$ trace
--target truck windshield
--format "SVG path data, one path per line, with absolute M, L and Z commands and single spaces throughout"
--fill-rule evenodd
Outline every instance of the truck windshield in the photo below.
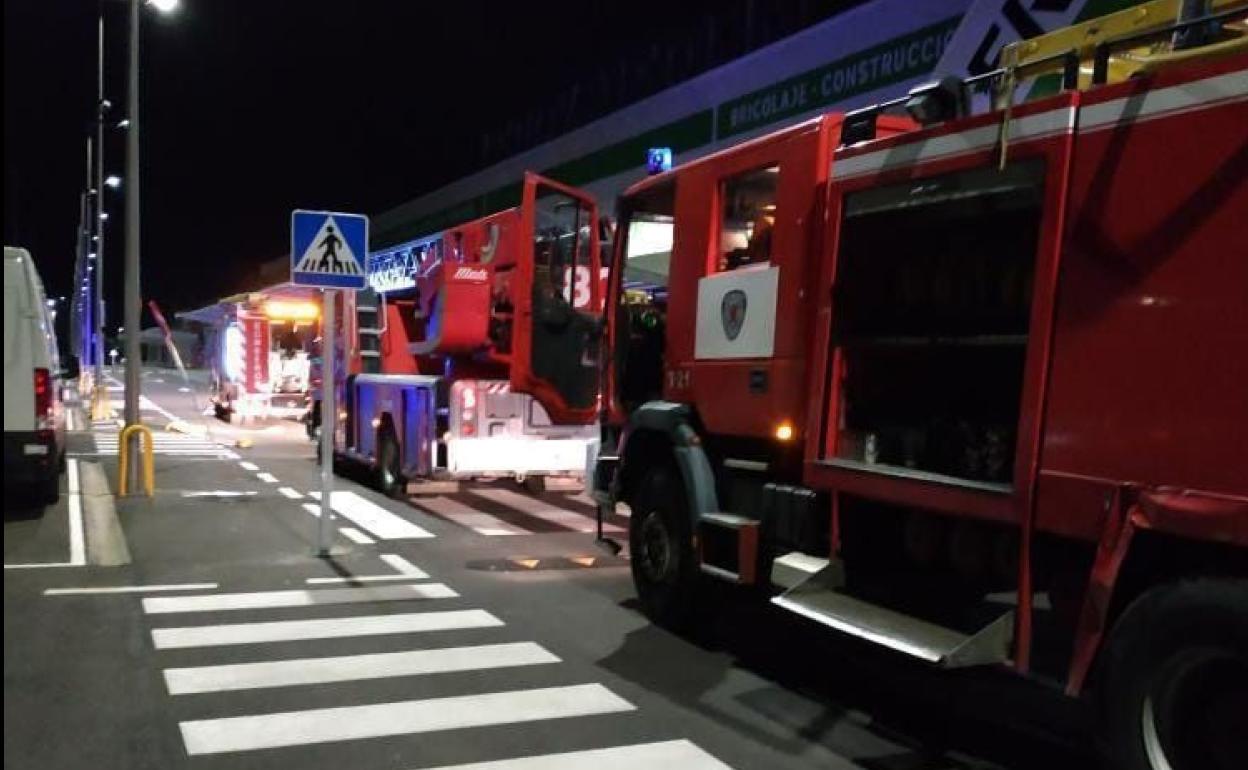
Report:
M 560 299 L 576 308 L 587 308 L 591 298 L 590 227 L 596 226 L 585 203 L 553 188 L 539 186 L 537 190 L 534 229 L 534 291 L 547 301 Z

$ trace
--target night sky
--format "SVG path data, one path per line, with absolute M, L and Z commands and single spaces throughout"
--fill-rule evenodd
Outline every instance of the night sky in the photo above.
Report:
M 737 15 L 752 2 L 678 1 L 496 3 L 396 1 L 184 0 L 172 18 L 144 9 L 142 56 L 142 226 L 143 295 L 170 310 L 189 309 L 246 286 L 249 268 L 286 253 L 291 208 L 326 208 L 375 214 L 483 166 L 482 133 L 539 100 L 552 99 L 618 52 L 638 50 L 652 36 L 705 27 L 712 16 Z M 97 3 L 92 0 L 5 0 L 5 137 L 4 240 L 31 249 L 52 295 L 68 293 L 72 275 L 79 194 L 85 179 L 85 139 L 94 107 Z M 125 115 L 126 3 L 106 0 L 106 90 L 117 120 Z M 120 316 L 123 191 L 110 191 L 106 284 L 112 326 Z M 113 131 L 107 148 L 108 173 L 124 173 L 123 136 Z M 823 13 L 815 0 L 789 2 L 792 17 Z

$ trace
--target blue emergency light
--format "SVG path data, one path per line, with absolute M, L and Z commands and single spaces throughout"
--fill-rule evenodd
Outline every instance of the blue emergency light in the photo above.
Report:
M 648 174 L 652 175 L 662 173 L 670 170 L 672 166 L 672 150 L 668 147 L 659 147 L 647 149 L 647 168 Z

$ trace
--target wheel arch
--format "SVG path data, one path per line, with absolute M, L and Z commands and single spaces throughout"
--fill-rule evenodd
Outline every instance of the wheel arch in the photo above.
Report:
M 696 414 L 685 404 L 659 401 L 643 404 L 630 415 L 614 491 L 617 498 L 631 501 L 648 469 L 662 463 L 673 466 L 678 472 L 686 498 L 687 508 L 694 523 L 702 514 L 719 510 L 714 470 L 698 432 Z

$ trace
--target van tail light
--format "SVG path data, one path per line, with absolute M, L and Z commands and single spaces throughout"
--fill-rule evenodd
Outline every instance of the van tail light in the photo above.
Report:
M 44 430 L 52 428 L 52 417 L 53 409 L 52 386 L 50 371 L 46 368 L 34 368 L 34 379 L 35 426 L 37 430 Z
M 477 393 L 475 388 L 471 385 L 465 385 L 460 392 L 460 416 L 461 434 L 467 436 L 475 435 L 476 429 L 476 421 Z

